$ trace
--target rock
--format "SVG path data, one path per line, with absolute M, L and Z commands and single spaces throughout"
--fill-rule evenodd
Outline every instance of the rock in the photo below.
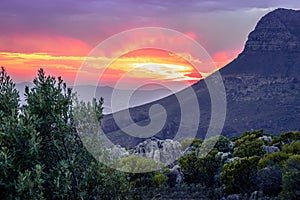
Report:
M 259 199 L 260 195 L 259 191 L 256 191 L 252 192 L 249 198 L 249 200 L 255 200 Z
M 279 148 L 273 145 L 274 146 L 265 146 L 264 144 L 263 148 L 266 152 L 266 154 L 270 154 L 275 152 L 279 152 L 281 150 Z
M 226 162 L 230 163 L 240 159 L 239 157 L 235 157 L 233 158 L 226 159 L 228 160 Z
M 216 157 L 220 157 L 223 162 L 224 160 L 228 159 L 229 156 L 230 158 L 231 154 L 230 152 L 223 153 L 225 152 L 218 152 L 216 155 Z
M 156 138 L 152 138 L 144 141 L 145 142 L 140 143 L 132 149 L 130 150 L 130 154 L 135 154 L 143 157 L 150 158 L 157 162 L 160 162 L 166 164 L 170 164 L 172 163 L 179 158 L 182 154 L 181 148 L 181 144 L 177 141 L 174 141 L 170 139 L 162 140 Z
M 283 9 L 277 9 L 274 11 L 269 13 L 262 18 L 256 26 L 255 31 L 251 32 L 246 43 L 245 52 L 256 52 L 263 53 L 261 52 L 280 51 L 299 51 L 300 43 L 299 36 L 300 26 L 299 28 L 300 20 L 300 12 L 291 10 Z
M 239 194 L 232 194 L 228 196 L 227 195 L 227 200 L 240 200 L 241 199 Z
M 114 145 L 112 148 L 108 149 L 110 157 L 113 159 L 119 159 L 129 155 L 129 152 L 124 148 L 119 145 Z
M 273 140 L 271 136 L 264 136 L 257 138 L 261 140 L 263 141 L 270 142 L 272 142 L 272 140 Z
M 179 165 L 175 165 L 174 167 L 170 169 L 170 175 L 169 175 L 175 182 L 177 184 L 181 183 L 183 180 L 183 175 L 180 171 L 179 169 L 180 169 Z

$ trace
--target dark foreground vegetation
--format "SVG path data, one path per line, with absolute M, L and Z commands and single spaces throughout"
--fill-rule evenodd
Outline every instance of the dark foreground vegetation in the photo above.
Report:
M 102 101 L 86 104 L 76 102 L 74 95 L 61 78 L 56 78 L 45 75 L 43 70 L 39 70 L 38 75 L 33 81 L 34 86 L 25 90 L 26 105 L 19 106 L 20 98 L 13 82 L 2 67 L 0 78 L 0 197 L 6 199 L 163 199 L 300 199 L 300 132 L 292 132 L 284 133 L 277 137 L 266 134 L 262 131 L 245 132 L 241 137 L 230 138 L 220 137 L 210 139 L 204 142 L 198 139 L 182 141 L 182 147 L 188 151 L 175 163 L 180 167 L 177 175 L 167 167 L 155 172 L 143 174 L 133 174 L 125 173 L 109 168 L 95 160 L 84 147 L 77 132 L 73 115 L 77 105 L 96 111 L 97 119 L 102 120 Z M 199 148 L 217 140 L 215 147 L 205 157 L 200 153 Z M 177 179 L 182 176 L 182 180 Z

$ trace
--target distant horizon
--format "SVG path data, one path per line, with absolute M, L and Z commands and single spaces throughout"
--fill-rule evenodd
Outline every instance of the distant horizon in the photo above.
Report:
M 17 1 L 3 2 L 0 11 L 0 19 L 3 30 L 0 34 L 0 65 L 4 66 L 16 83 L 29 82 L 35 77 L 39 68 L 43 68 L 48 75 L 61 76 L 70 85 L 74 85 L 79 68 L 93 48 L 110 37 L 121 32 L 137 28 L 150 27 L 162 27 L 180 32 L 201 45 L 211 57 L 216 69 L 220 69 L 237 57 L 242 51 L 248 35 L 254 28 L 259 19 L 267 13 L 278 8 L 300 9 L 300 2 L 295 0 L 281 2 L 275 1 L 259 1 L 243 2 L 232 0 L 226 2 L 220 1 L 192 1 L 184 3 L 180 1 L 165 1 L 162 5 L 153 0 L 148 0 L 138 3 L 129 1 L 97 2 L 78 0 L 71 5 L 67 4 L 67 0 L 62 0 L 59 7 L 51 1 L 41 3 L 30 0 L 25 2 Z M 115 60 L 100 85 L 112 87 L 121 75 L 130 71 L 134 65 L 141 69 L 132 75 L 128 85 L 137 81 L 151 81 L 174 87 L 183 88 L 191 85 L 207 75 L 198 73 L 188 62 L 190 58 L 196 60 L 190 52 L 169 52 L 158 50 L 143 49 L 133 52 L 128 52 Z M 138 33 L 117 46 L 107 48 L 100 59 L 107 59 L 113 57 L 119 46 L 125 49 L 130 45 L 135 45 L 135 38 L 142 38 L 148 34 L 141 29 Z M 97 76 L 97 72 L 88 72 L 91 78 L 87 78 L 79 85 L 88 85 L 90 80 Z M 173 40 L 182 50 L 186 44 L 182 39 L 177 38 Z

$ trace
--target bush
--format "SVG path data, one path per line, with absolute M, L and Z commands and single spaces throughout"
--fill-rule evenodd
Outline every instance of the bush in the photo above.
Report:
M 264 157 L 260 159 L 258 166 L 259 170 L 260 169 L 271 166 L 282 166 L 284 162 L 288 159 L 290 155 L 284 152 L 276 152 L 269 154 L 264 156 Z
M 277 166 L 272 166 L 274 167 L 267 167 L 260 170 L 258 172 L 257 178 L 260 190 L 263 191 L 264 195 L 271 196 L 278 196 L 281 191 L 282 187 L 282 180 L 281 167 Z
M 224 192 L 229 194 L 250 193 L 258 189 L 258 186 L 256 181 L 257 167 L 260 158 L 258 156 L 255 156 L 247 158 L 242 158 L 235 161 L 231 163 L 228 163 L 224 165 L 221 175 L 221 179 L 225 185 L 225 187 Z
M 33 81 L 34 85 L 32 89 L 26 87 L 25 92 L 27 104 L 22 108 L 18 108 L 19 96 L 12 81 L 3 68 L 0 74 L 0 115 L 1 119 L 0 124 L 0 196 L 4 199 L 84 199 L 99 198 L 103 199 L 118 198 L 123 198 L 128 195 L 129 187 L 126 175 L 103 166 L 97 162 L 84 147 L 75 128 L 73 114 L 73 94 L 60 77 L 57 79 L 53 77 L 45 76 L 44 70 L 39 70 L 38 75 Z M 93 109 L 96 111 L 99 121 L 102 116 L 102 102 L 96 103 L 94 100 Z M 82 110 L 87 109 L 83 105 Z
M 210 187 L 217 184 L 218 180 L 215 180 L 216 175 L 219 173 L 220 165 L 221 164 L 220 160 L 216 158 L 215 153 L 216 155 L 216 152 L 212 152 L 208 154 L 204 157 L 200 157 L 196 156 L 195 152 L 186 155 L 182 157 L 178 160 L 180 167 L 180 169 L 184 176 L 184 181 L 187 183 L 200 183 L 208 187 Z
M 233 153 L 233 157 L 238 157 L 242 158 L 245 157 L 258 156 L 262 156 L 265 152 L 263 149 L 264 142 L 258 139 L 253 139 L 255 140 L 245 141 L 242 143 L 237 147 L 235 149 Z
M 296 141 L 294 141 L 289 144 L 285 144 L 282 148 L 282 152 L 293 154 L 300 154 L 300 140 Z
M 293 200 L 300 199 L 300 155 L 293 155 L 286 161 L 284 165 L 282 179 L 283 183 L 283 187 L 282 191 L 280 195 L 282 199 L 289 199 Z

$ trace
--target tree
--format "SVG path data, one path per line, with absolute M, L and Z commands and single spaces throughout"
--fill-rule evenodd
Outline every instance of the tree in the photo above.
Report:
M 80 139 L 74 124 L 72 100 L 74 95 L 61 78 L 46 76 L 43 70 L 39 70 L 37 78 L 33 80 L 34 86 L 30 90 L 27 86 L 25 92 L 27 104 L 22 109 L 18 107 L 19 96 L 12 81 L 3 68 L 0 77 L 1 82 L 0 111 L 1 120 L 0 125 L 0 193 L 1 198 L 16 199 L 98 199 L 123 198 L 129 194 L 128 180 L 128 176 L 107 167 L 98 162 L 85 148 Z M 99 120 L 102 116 L 101 102 L 92 105 Z M 83 103 L 79 105 L 83 105 L 81 110 L 87 109 Z
M 265 195 L 270 196 L 278 196 L 281 191 L 282 187 L 282 171 L 280 166 L 269 166 L 258 171 L 257 178 L 259 188 Z
M 256 156 L 251 156 L 253 157 L 247 157 L 236 160 L 233 162 L 225 164 L 222 171 L 221 176 L 221 178 L 226 187 L 225 188 L 224 192 L 229 194 L 250 193 L 258 189 L 258 186 L 256 182 L 257 165 L 259 161 L 260 157 Z
M 200 183 L 208 187 L 210 187 L 216 183 L 215 176 L 219 173 L 220 165 L 220 160 L 216 158 L 216 151 L 212 151 L 204 157 L 198 157 L 195 152 L 193 152 L 182 157 L 180 157 L 178 161 L 180 166 L 180 169 L 184 176 L 184 181 L 188 183 Z
M 19 94 L 15 87 L 15 85 L 10 77 L 5 70 L 4 67 L 1 67 L 0 80 L 0 93 L 1 97 L 0 111 L 2 115 L 2 117 L 7 117 L 11 116 L 15 117 L 17 114 L 17 113 L 19 106 Z
M 285 144 L 282 148 L 282 152 L 284 152 L 292 154 L 300 154 L 300 140 L 296 140 L 298 141 L 294 141 L 289 144 Z
M 294 131 L 296 132 L 291 132 L 283 133 L 278 137 L 273 140 L 271 144 L 274 145 L 279 146 L 277 147 L 281 147 L 285 144 L 288 144 L 294 141 L 299 140 L 300 140 L 300 131 Z
M 230 149 L 230 140 L 223 136 L 214 136 L 204 140 L 204 142 L 202 144 L 201 149 L 202 147 L 205 151 L 206 149 L 210 150 L 212 147 L 216 149 L 220 152 L 228 152 Z
M 244 132 L 242 136 L 235 141 L 236 142 L 236 146 L 239 146 L 247 141 L 252 141 L 258 139 L 258 138 L 263 136 L 264 135 L 263 130 L 256 130 L 258 131 L 247 132 L 249 131 Z
M 258 167 L 260 169 L 267 167 L 278 166 L 282 166 L 285 161 L 290 157 L 290 155 L 284 152 L 273 152 L 275 153 L 268 154 L 264 156 L 264 157 L 259 160 Z
M 263 150 L 263 146 L 264 142 L 258 139 L 254 139 L 256 140 L 245 141 L 242 143 L 237 147 L 235 149 L 233 153 L 234 158 L 235 157 L 239 157 L 241 158 L 245 157 L 249 157 L 257 155 L 257 156 L 261 156 L 266 152 Z
M 288 199 L 295 200 L 300 199 L 300 155 L 293 155 L 285 162 L 283 172 L 282 178 L 283 184 L 282 191 L 280 195 L 282 199 Z
M 33 124 L 35 120 L 35 116 L 29 116 L 26 111 L 23 116 L 19 117 L 18 115 L 19 105 L 19 96 L 18 92 L 15 88 L 15 85 L 2 66 L 0 76 L 0 89 L 1 93 L 0 98 L 0 119 L 1 117 L 0 126 L 0 196 L 3 198 L 15 198 L 19 197 L 24 199 L 39 198 L 43 196 L 44 188 L 42 187 L 43 181 L 41 177 L 43 172 L 43 168 L 42 164 L 38 162 L 40 143 L 39 133 L 34 128 Z

